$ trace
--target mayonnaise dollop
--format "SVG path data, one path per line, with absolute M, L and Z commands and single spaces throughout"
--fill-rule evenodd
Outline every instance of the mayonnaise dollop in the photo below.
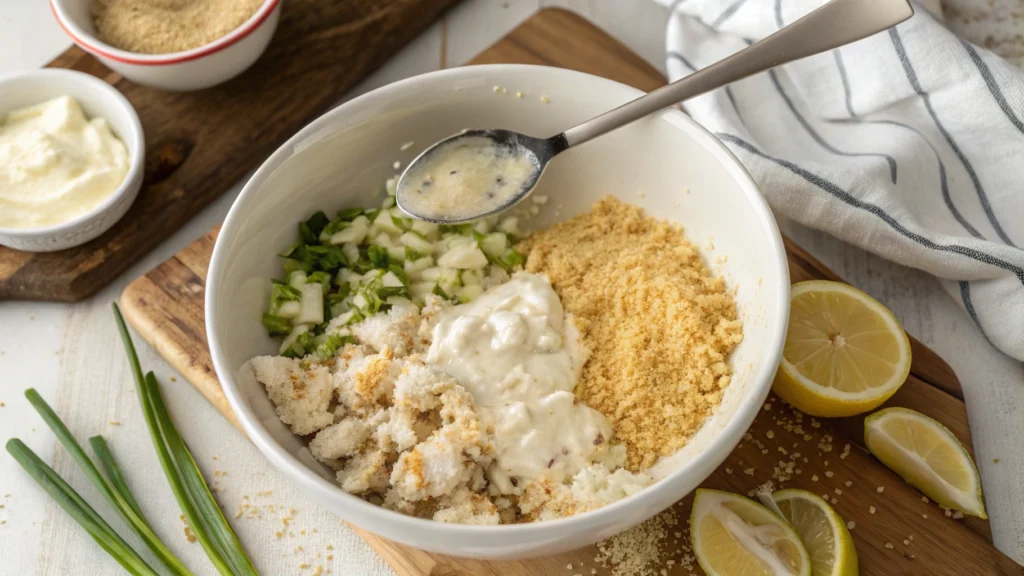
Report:
M 77 101 L 66 95 L 36 105 L 11 112 L 0 126 L 0 227 L 17 228 L 33 228 L 49 226 L 68 221 L 87 213 L 113 194 L 124 180 L 129 168 L 129 159 L 125 144 L 118 139 L 105 119 L 99 118 L 87 119 Z
M 459 381 L 473 396 L 480 408 L 482 422 L 492 431 L 497 455 L 488 472 L 489 479 L 503 493 L 517 493 L 530 482 L 544 476 L 556 482 L 562 482 L 593 463 L 604 463 L 611 469 L 624 464 L 625 447 L 611 445 L 612 427 L 604 415 L 576 400 L 573 391 L 587 356 L 574 326 L 565 317 L 559 298 L 545 277 L 527 273 L 518 273 L 508 282 L 496 287 L 469 303 L 453 307 L 442 315 L 434 328 L 433 339 L 426 361 L 441 367 Z

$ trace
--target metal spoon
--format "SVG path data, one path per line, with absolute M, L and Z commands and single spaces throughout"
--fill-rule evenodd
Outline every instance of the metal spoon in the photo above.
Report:
M 396 198 L 399 208 L 413 217 L 437 223 L 456 223 L 480 219 L 508 209 L 526 197 L 535 187 L 548 163 L 559 153 L 669 106 L 775 67 L 851 43 L 887 29 L 911 17 L 914 10 L 906 0 L 832 0 L 809 14 L 756 43 L 704 69 L 549 138 L 537 138 L 507 130 L 470 130 L 443 140 L 426 149 L 404 171 L 397 187 Z M 427 163 L 434 162 L 454 144 L 474 144 L 485 142 L 504 157 L 518 155 L 531 161 L 534 168 L 523 181 L 518 191 L 491 206 L 484 203 L 472 213 L 442 214 L 425 212 L 412 195 L 424 193 L 423 183 L 408 176 L 422 170 Z

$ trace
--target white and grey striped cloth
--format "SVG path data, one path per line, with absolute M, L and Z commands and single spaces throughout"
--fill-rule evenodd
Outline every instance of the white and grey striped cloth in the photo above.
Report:
M 1017 360 L 1024 360 L 1024 249 L 1024 183 L 1024 72 L 991 53 L 958 38 L 925 10 L 916 5 L 916 15 L 896 28 L 848 46 L 759 75 L 689 101 L 684 108 L 696 120 L 723 140 L 749 169 L 775 211 L 886 258 L 933 274 L 993 344 Z M 673 82 L 770 34 L 820 5 L 822 0 L 658 0 L 673 8 L 667 33 L 668 73 Z

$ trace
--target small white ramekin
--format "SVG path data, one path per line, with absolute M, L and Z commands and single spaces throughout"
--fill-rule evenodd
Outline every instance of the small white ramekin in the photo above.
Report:
M 64 223 L 40 228 L 0 228 L 0 245 L 26 251 L 39 252 L 55 251 L 83 244 L 99 236 L 113 226 L 127 211 L 137 196 L 143 180 L 145 147 L 142 126 L 134 108 L 122 94 L 110 85 L 92 76 L 80 72 L 58 69 L 46 69 L 0 77 L 0 120 L 11 111 L 40 103 L 61 96 L 70 96 L 80 103 L 88 118 L 99 117 L 106 119 L 115 133 L 126 146 L 130 164 L 125 179 L 113 194 L 89 212 Z
M 190 50 L 165 54 L 139 54 L 118 49 L 99 40 L 96 36 L 91 14 L 92 0 L 49 0 L 52 10 L 59 24 L 77 45 L 94 56 L 110 69 L 136 83 L 170 91 L 189 91 L 207 88 L 224 82 L 240 74 L 252 65 L 264 52 L 276 29 L 280 13 L 281 0 L 266 0 L 250 18 L 230 33 L 210 43 Z

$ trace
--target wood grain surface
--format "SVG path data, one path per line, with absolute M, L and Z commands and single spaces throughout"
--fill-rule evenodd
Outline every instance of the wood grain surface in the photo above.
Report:
M 806 417 L 799 432 L 791 430 L 795 414 L 773 395 L 750 429 L 750 435 L 703 485 L 744 494 L 773 477 L 773 468 L 796 452 L 799 471 L 782 484 L 789 488 L 802 488 L 836 499 L 835 510 L 856 527 L 852 531 L 863 575 L 1024 575 L 1024 569 L 993 548 L 987 522 L 972 518 L 954 520 L 932 503 L 923 502 L 920 494 L 871 457 L 863 445 L 863 417 L 822 420 L 815 425 Z M 128 321 L 229 419 L 234 419 L 213 372 L 203 329 L 203 285 L 216 230 L 127 287 L 120 300 Z M 576 15 L 560 10 L 541 11 L 470 63 L 525 62 L 573 68 L 600 75 L 649 90 L 665 83 L 660 74 L 616 41 Z M 419 551 L 356 529 L 401 576 L 540 575 L 612 573 L 595 562 L 596 546 L 552 557 L 516 562 L 483 562 L 447 557 Z M 909 380 L 886 405 L 911 407 L 942 422 L 970 448 L 970 435 L 959 384 L 949 365 L 912 337 L 913 363 Z M 822 278 L 838 280 L 837 276 L 796 245 L 786 241 L 792 282 Z M 676 566 L 663 565 L 666 574 L 690 574 L 672 543 L 663 558 L 676 560 Z M 686 497 L 670 510 L 681 521 L 677 530 L 684 531 L 693 496 Z
M 0 299 L 76 301 L 92 295 L 181 227 L 190 218 L 240 180 L 281 143 L 335 102 L 339 97 L 425 29 L 456 0 L 290 0 L 283 3 L 281 22 L 267 51 L 247 72 L 220 86 L 192 93 L 171 93 L 140 86 L 121 78 L 75 46 L 54 60 L 49 66 L 78 70 L 99 77 L 119 89 L 134 106 L 142 122 L 146 143 L 146 162 L 143 188 L 134 204 L 122 220 L 102 236 L 82 246 L 52 253 L 27 253 L 0 246 Z

